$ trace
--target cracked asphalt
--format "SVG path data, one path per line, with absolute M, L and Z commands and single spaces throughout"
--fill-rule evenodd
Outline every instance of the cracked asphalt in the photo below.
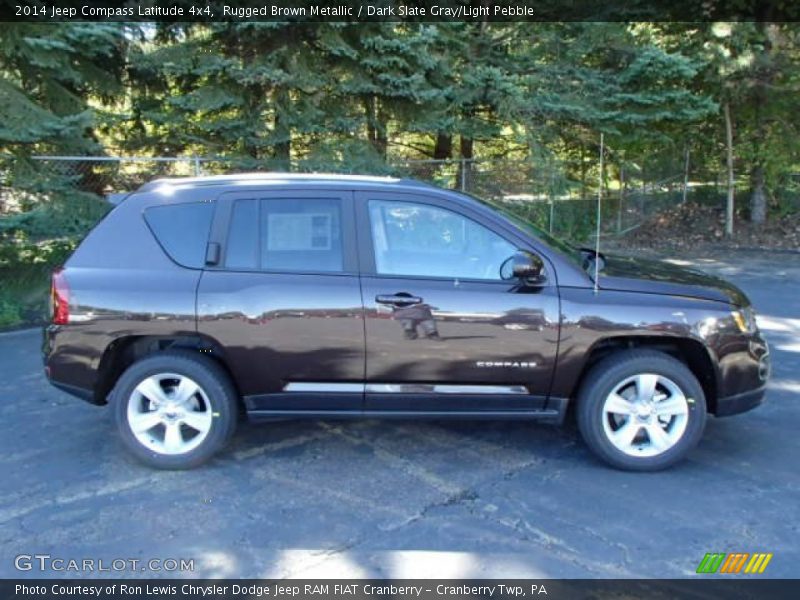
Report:
M 38 330 L 0 334 L 0 577 L 79 577 L 76 572 L 14 570 L 14 558 L 21 554 L 45 554 L 64 559 L 194 559 L 194 572 L 130 570 L 94 576 L 157 577 L 526 577 L 690 577 L 706 552 L 774 552 L 764 577 L 798 577 L 800 501 L 800 255 L 738 252 L 681 260 L 732 279 L 751 296 L 772 350 L 774 368 L 766 405 L 752 412 L 727 419 L 710 419 L 703 441 L 687 462 L 665 473 L 635 474 L 612 471 L 596 461 L 579 440 L 576 429 L 508 422 L 286 421 L 254 426 L 243 424 L 230 447 L 208 466 L 189 472 L 158 472 L 139 465 L 125 453 L 115 433 L 109 409 L 87 405 L 50 387 L 42 376 Z

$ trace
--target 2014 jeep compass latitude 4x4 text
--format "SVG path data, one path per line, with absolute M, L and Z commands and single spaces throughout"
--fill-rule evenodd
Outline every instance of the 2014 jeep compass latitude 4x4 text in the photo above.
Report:
M 522 419 L 561 423 L 571 406 L 585 442 L 598 456 L 615 467 L 634 470 L 662 469 L 685 457 L 702 435 L 708 412 L 721 417 L 749 410 L 762 402 L 769 370 L 767 345 L 759 334 L 750 302 L 738 288 L 722 280 L 661 262 L 605 256 L 573 248 L 483 201 L 413 181 L 351 176 L 256 174 L 154 181 L 133 193 L 107 215 L 52 278 L 52 320 L 44 335 L 45 370 L 53 385 L 98 405 L 110 403 L 124 444 L 142 461 L 160 468 L 186 468 L 200 464 L 222 448 L 234 432 L 240 411 L 253 418 L 341 416 Z

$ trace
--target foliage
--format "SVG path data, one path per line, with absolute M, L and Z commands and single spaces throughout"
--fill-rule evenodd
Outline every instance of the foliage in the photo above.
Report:
M 790 172 L 797 171 L 800 162 L 799 123 L 792 116 L 796 110 L 800 53 L 800 30 L 795 23 L 740 22 L 729 23 L 665 24 L 660 32 L 663 45 L 691 54 L 702 67 L 694 81 L 694 88 L 704 90 L 720 104 L 726 102 L 730 104 L 734 127 L 736 172 L 741 183 L 752 192 L 751 211 L 760 201 L 758 192 L 772 199 L 772 207 L 780 215 L 792 206 L 784 193 Z M 692 139 L 697 161 L 707 170 L 712 169 L 720 162 L 723 153 L 722 118 L 718 113 L 714 118 L 700 122 L 693 129 L 699 134 Z
M 496 198 L 507 196 L 506 184 L 533 178 L 539 183 L 529 195 L 551 198 L 578 191 L 585 201 L 559 205 L 556 231 L 584 240 L 592 233 L 593 215 L 587 204 L 596 192 L 599 132 L 605 133 L 606 155 L 605 187 L 672 176 L 682 171 L 684 151 L 691 151 L 691 179 L 714 182 L 725 161 L 725 136 L 721 107 L 728 104 L 733 115 L 737 186 L 753 190 L 750 215 L 757 217 L 766 197 L 770 214 L 780 218 L 798 207 L 798 183 L 791 175 L 800 169 L 800 122 L 796 118 L 800 30 L 797 23 L 740 22 L 736 23 L 503 22 L 481 21 L 433 23 L 379 22 L 195 22 L 127 23 L 101 22 L 3 23 L 0 39 L 0 269 L 3 277 L 28 282 L 24 264 L 52 266 L 108 208 L 99 199 L 116 173 L 99 165 L 56 176 L 43 173 L 32 157 L 39 154 L 215 155 L 229 160 L 228 168 L 362 172 L 415 176 L 421 167 L 389 167 L 413 159 L 467 159 L 456 166 L 430 170 L 431 180 L 457 181 Z M 504 160 L 524 161 L 530 168 L 498 178 L 468 162 L 473 158 L 500 165 Z M 550 224 L 547 202 L 530 202 L 516 207 L 539 224 Z M 17 316 L 6 291 L 0 311 L 6 321 Z
M 310 169 L 386 171 L 387 158 L 523 158 L 560 165 L 560 179 L 580 181 L 585 194 L 596 179 L 597 133 L 606 132 L 608 178 L 617 179 L 621 172 L 676 170 L 676 161 L 664 164 L 660 156 L 680 157 L 691 147 L 693 171 L 705 174 L 720 171 L 724 139 L 719 108 L 724 101 L 734 101 L 738 158 L 748 171 L 762 166 L 769 188 L 776 191 L 798 162 L 798 137 L 782 133 L 797 126 L 792 116 L 797 79 L 798 29 L 795 23 L 512 23 L 479 21 L 430 23 L 375 22 L 365 23 L 234 22 L 230 23 L 5 23 L 0 49 L 0 141 L 12 155 L 102 152 L 105 146 L 136 155 L 214 155 L 234 159 L 236 165 L 283 170 L 301 161 Z M 79 178 L 65 183 L 98 193 Z
M 90 109 L 90 99 L 111 103 L 120 90 L 119 81 L 124 65 L 125 36 L 122 24 L 90 23 L 5 23 L 0 41 L 0 146 L 18 155 L 58 152 L 79 153 L 102 149 L 91 128 L 96 124 L 96 112 Z
M 18 302 L 8 296 L 7 292 L 0 292 L 0 328 L 15 325 L 22 320 L 22 313 L 21 308 Z

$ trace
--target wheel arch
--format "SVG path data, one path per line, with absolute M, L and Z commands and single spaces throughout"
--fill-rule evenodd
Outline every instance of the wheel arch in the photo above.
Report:
M 604 358 L 619 350 L 630 349 L 647 349 L 659 351 L 674 357 L 687 365 L 700 384 L 706 397 L 707 411 L 715 414 L 717 405 L 717 394 L 720 386 L 718 369 L 715 361 L 703 343 L 695 339 L 682 337 L 644 336 L 615 336 L 597 340 L 588 351 L 582 368 L 570 394 L 570 398 L 574 398 L 581 384 L 592 367 Z
M 115 339 L 106 347 L 98 363 L 98 374 L 94 390 L 94 402 L 98 404 L 107 404 L 107 397 L 124 371 L 134 363 L 147 356 L 168 350 L 184 350 L 196 352 L 215 361 L 226 373 L 241 402 L 241 395 L 228 363 L 222 345 L 212 338 L 199 334 L 194 335 L 138 335 L 122 336 Z

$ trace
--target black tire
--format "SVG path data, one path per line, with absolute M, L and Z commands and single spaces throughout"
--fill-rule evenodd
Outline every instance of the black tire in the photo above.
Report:
M 115 420 L 122 440 L 126 448 L 138 459 L 149 466 L 160 469 L 188 469 L 196 467 L 207 461 L 225 446 L 235 432 L 238 418 L 238 398 L 235 390 L 224 370 L 211 359 L 188 351 L 175 350 L 163 352 L 145 357 L 128 368 L 119 379 L 109 397 L 109 401 L 113 408 Z M 128 405 L 137 386 L 148 377 L 164 373 L 172 373 L 190 378 L 200 387 L 209 405 L 206 409 L 211 412 L 211 426 L 198 446 L 182 454 L 165 454 L 155 451 L 139 441 L 131 428 L 128 418 Z
M 702 436 L 706 421 L 706 402 L 703 390 L 697 379 L 685 364 L 662 352 L 647 350 L 625 350 L 613 354 L 592 367 L 580 386 L 577 398 L 577 423 L 582 437 L 591 450 L 601 459 L 615 468 L 632 471 L 655 471 L 667 468 L 682 460 L 697 444 Z M 604 404 L 607 397 L 628 378 L 645 373 L 665 377 L 678 386 L 688 402 L 686 425 L 682 435 L 671 447 L 654 456 L 633 456 L 622 451 L 611 441 L 604 425 Z

